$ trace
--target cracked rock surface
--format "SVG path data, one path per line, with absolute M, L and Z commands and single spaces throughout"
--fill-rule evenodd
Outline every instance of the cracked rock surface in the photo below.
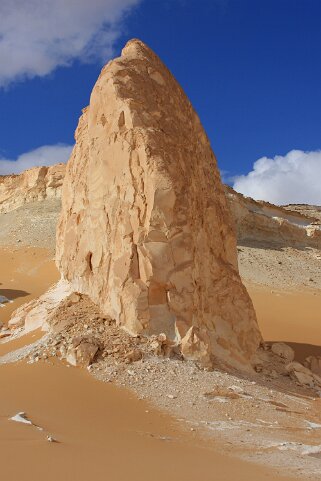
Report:
M 72 290 L 86 294 L 108 315 L 133 334 L 157 335 L 163 333 L 173 341 L 183 338 L 192 326 L 198 333 L 192 338 L 203 348 L 200 357 L 225 359 L 231 365 L 248 368 L 252 357 L 261 339 L 252 303 L 240 279 L 237 266 L 236 238 L 215 158 L 208 139 L 197 115 L 182 89 L 160 59 L 140 40 L 132 40 L 123 49 L 121 57 L 109 62 L 103 69 L 92 92 L 89 106 L 84 110 L 76 131 L 76 144 L 68 164 L 62 195 L 62 212 L 57 233 L 57 252 L 58 266 L 63 277 L 71 282 Z

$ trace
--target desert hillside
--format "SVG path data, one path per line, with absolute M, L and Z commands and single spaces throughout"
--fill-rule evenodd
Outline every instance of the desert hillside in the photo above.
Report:
M 0 176 L 0 213 L 6 213 L 16 209 L 21 206 L 27 203 L 49 199 L 56 199 L 61 197 L 61 191 L 65 170 L 65 164 L 59 164 L 49 167 L 37 167 L 27 170 L 20 174 Z
M 55 248 L 55 237 L 57 220 L 61 207 L 61 190 L 65 172 L 65 164 L 58 164 L 50 167 L 36 167 L 15 175 L 0 176 L 0 245 L 5 246 L 10 245 L 40 247 L 49 248 L 53 253 Z

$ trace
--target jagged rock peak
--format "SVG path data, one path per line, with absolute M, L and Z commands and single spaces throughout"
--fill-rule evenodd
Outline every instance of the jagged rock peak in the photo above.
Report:
M 57 234 L 57 263 L 63 277 L 72 283 L 73 289 L 88 295 L 102 310 L 130 332 L 150 335 L 164 332 L 168 338 L 178 342 L 185 336 L 184 357 L 221 358 L 232 364 L 248 365 L 261 339 L 251 301 L 238 273 L 235 234 L 215 158 L 208 139 L 197 115 L 179 84 L 154 52 L 139 40 L 131 40 L 123 49 L 121 57 L 111 61 L 103 68 L 91 95 L 89 108 L 84 109 L 76 131 L 76 144 L 68 164 L 62 195 L 62 212 Z

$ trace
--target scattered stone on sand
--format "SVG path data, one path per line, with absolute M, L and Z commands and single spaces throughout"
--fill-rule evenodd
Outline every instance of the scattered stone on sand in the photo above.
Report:
M 66 359 L 68 363 L 74 366 L 78 366 L 87 367 L 92 363 L 99 348 L 100 343 L 97 339 L 91 336 L 77 336 L 72 339 L 72 343 L 67 352 Z
M 65 327 L 58 332 L 50 332 L 44 340 L 42 345 L 37 345 L 30 356 L 51 363 L 51 356 L 65 357 L 69 349 L 77 349 L 83 341 L 91 343 L 95 339 L 99 339 L 99 347 L 92 362 L 89 366 L 91 374 L 103 381 L 110 382 L 133 389 L 139 397 L 150 400 L 163 409 L 168 411 L 186 423 L 186 427 L 191 428 L 211 436 L 215 436 L 222 443 L 231 447 L 231 453 L 237 452 L 253 460 L 253 453 L 261 452 L 260 459 L 266 462 L 276 462 L 275 452 L 281 450 L 287 453 L 278 467 L 291 463 L 291 472 L 300 467 L 301 460 L 294 457 L 297 451 L 280 446 L 289 439 L 294 443 L 310 446 L 314 443 L 308 437 L 318 433 L 318 428 L 302 420 L 308 416 L 310 423 L 320 424 L 320 416 L 318 410 L 318 401 L 314 401 L 318 389 L 314 376 L 312 385 L 300 383 L 297 378 L 285 369 L 289 364 L 283 358 L 273 353 L 269 344 L 263 345 L 260 350 L 263 369 L 260 373 L 250 373 L 242 376 L 236 371 L 218 363 L 213 370 L 205 369 L 199 361 L 182 360 L 182 356 L 167 357 L 159 346 L 168 341 L 165 335 L 152 336 L 148 338 L 141 336 L 131 336 L 114 321 L 106 317 L 88 297 L 81 294 L 78 301 L 73 304 L 66 299 L 55 311 L 56 320 L 66 319 Z M 131 357 L 134 351 L 141 351 L 142 357 L 128 365 L 128 353 Z M 309 370 L 301 364 L 293 363 L 291 371 Z M 268 376 L 268 372 L 276 371 L 274 377 Z M 102 325 L 105 331 L 100 332 Z M 89 325 L 91 333 L 87 333 Z
M 0 339 L 2 339 L 8 337 L 12 335 L 12 333 L 10 329 L 2 328 L 0 331 Z
M 130 363 L 136 362 L 142 359 L 142 353 L 139 349 L 136 349 L 132 350 L 128 353 L 125 355 L 125 359 Z
M 26 413 L 24 412 L 20 412 L 9 419 L 12 421 L 17 422 L 30 425 L 34 425 L 33 424 L 28 418 Z

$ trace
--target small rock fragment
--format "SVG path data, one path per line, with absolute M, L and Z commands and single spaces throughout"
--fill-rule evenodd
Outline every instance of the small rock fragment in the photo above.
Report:
M 27 414 L 24 412 L 20 412 L 10 418 L 10 420 L 21 423 L 30 425 L 34 424 L 27 418 Z
M 141 351 L 137 349 L 134 349 L 132 350 L 126 354 L 125 359 L 130 363 L 140 361 L 138 360 L 142 359 L 142 353 Z

